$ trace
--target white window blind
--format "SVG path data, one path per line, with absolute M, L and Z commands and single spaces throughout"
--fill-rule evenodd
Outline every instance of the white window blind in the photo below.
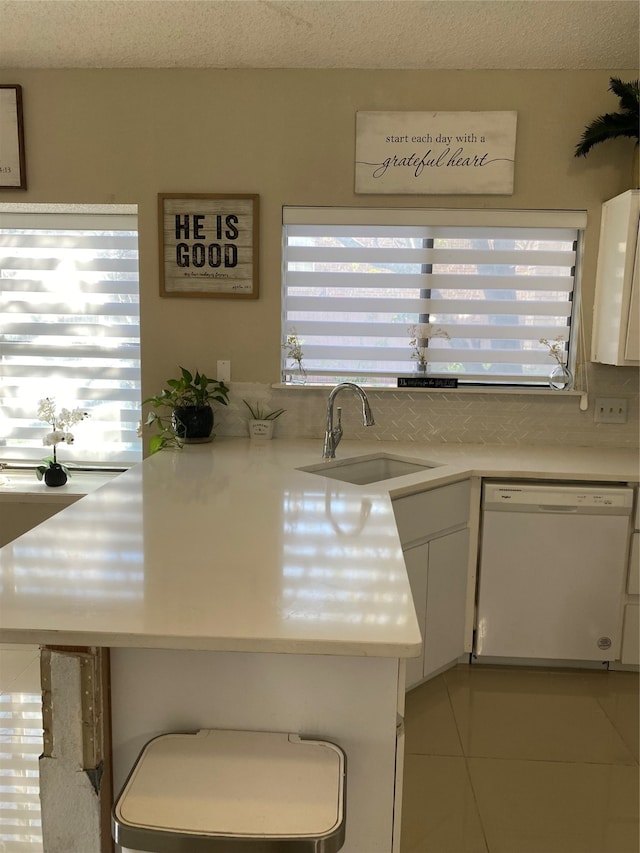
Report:
M 573 368 L 577 343 L 577 279 L 581 236 L 587 216 L 581 211 L 394 210 L 372 209 L 285 208 L 283 252 L 283 334 L 296 336 L 301 345 L 307 382 L 327 385 L 346 379 L 369 385 L 396 386 L 398 377 L 416 376 L 417 360 L 412 357 L 412 326 L 418 326 L 418 343 L 427 359 L 426 376 L 456 378 L 460 385 L 547 386 L 549 374 L 556 362 L 539 340 L 561 338 L 561 361 Z M 296 364 L 283 352 L 283 381 L 296 381 Z
M 57 409 L 81 407 L 91 416 L 72 428 L 75 443 L 58 445 L 59 461 L 101 467 L 123 467 L 141 459 L 141 442 L 136 433 L 140 414 L 140 366 L 137 215 L 130 213 L 87 212 L 78 205 L 71 214 L 49 205 L 46 212 L 20 212 L 0 206 L 0 461 L 39 461 L 52 450 L 43 446 L 43 437 L 51 428 L 37 418 L 38 400 L 53 396 Z

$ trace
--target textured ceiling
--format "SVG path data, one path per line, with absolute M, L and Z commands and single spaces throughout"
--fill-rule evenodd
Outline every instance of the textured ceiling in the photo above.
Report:
M 120 68 L 139 67 L 473 69 L 636 69 L 638 65 L 639 21 L 637 0 L 178 0 L 0 0 L 0 68 Z

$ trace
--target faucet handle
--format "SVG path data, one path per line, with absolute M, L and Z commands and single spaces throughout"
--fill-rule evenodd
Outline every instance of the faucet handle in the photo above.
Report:
M 337 422 L 336 426 L 332 429 L 332 435 L 334 455 L 335 455 L 335 450 L 340 442 L 343 434 L 341 423 L 341 415 L 342 411 L 341 407 L 337 407 Z

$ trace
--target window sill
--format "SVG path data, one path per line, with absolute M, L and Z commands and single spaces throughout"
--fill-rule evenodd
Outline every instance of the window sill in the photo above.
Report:
M 469 387 L 461 386 L 457 388 L 424 388 L 416 387 L 406 388 L 371 386 L 362 383 L 360 387 L 370 393 L 389 393 L 403 394 L 410 393 L 446 394 L 515 395 L 538 396 L 547 396 L 559 398 L 574 397 L 582 397 L 584 392 L 577 390 L 562 391 L 544 388 L 509 388 L 497 386 Z M 295 384 L 275 383 L 270 386 L 278 390 L 305 391 L 322 391 L 328 393 L 335 386 L 329 385 L 307 384 Z
M 109 482 L 121 472 L 76 471 L 64 486 L 52 488 L 37 480 L 34 470 L 5 468 L 0 471 L 0 503 L 9 501 L 58 503 L 67 504 L 72 503 Z

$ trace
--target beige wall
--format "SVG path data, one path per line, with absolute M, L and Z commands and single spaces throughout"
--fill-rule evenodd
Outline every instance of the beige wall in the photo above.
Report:
M 62 510 L 79 499 L 80 496 L 74 496 L 67 501 L 59 501 L 53 502 L 45 500 L 39 501 L 21 499 L 22 496 L 14 495 L 8 500 L 4 500 L 0 505 L 0 548 L 17 538 Z
M 0 82 L 23 85 L 28 191 L 2 191 L 1 201 L 101 203 L 134 203 L 139 204 L 143 374 L 143 395 L 154 394 L 181 363 L 215 375 L 216 359 L 231 359 L 233 381 L 264 383 L 279 381 L 281 208 L 284 204 L 389 206 L 555 208 L 587 208 L 589 216 L 583 284 L 587 339 L 590 335 L 600 203 L 629 187 L 632 142 L 624 139 L 596 147 L 587 159 L 575 159 L 572 152 L 586 122 L 618 105 L 607 89 L 610 75 L 635 78 L 637 71 L 443 71 L 167 70 L 0 71 Z M 354 192 L 354 129 L 357 110 L 518 110 L 515 187 L 513 196 L 357 196 Z M 260 298 L 256 301 L 215 299 L 161 299 L 158 294 L 158 255 L 156 199 L 157 192 L 223 192 L 258 193 L 261 198 Z

